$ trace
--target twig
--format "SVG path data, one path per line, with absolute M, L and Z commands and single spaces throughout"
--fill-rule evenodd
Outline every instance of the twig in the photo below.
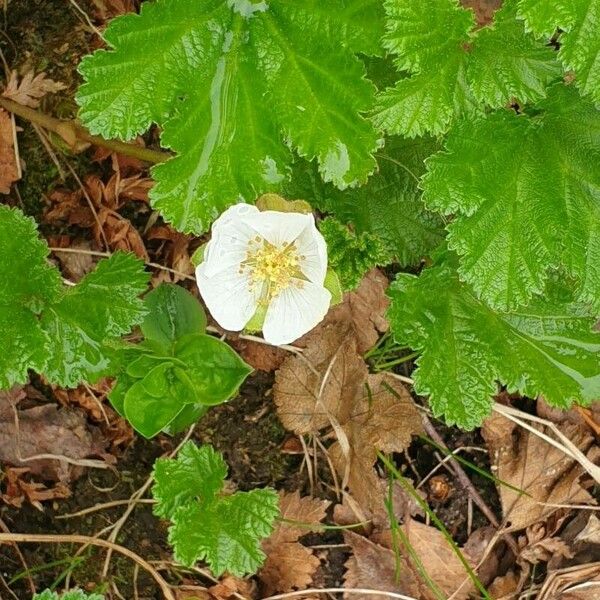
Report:
M 76 141 L 82 141 L 108 149 L 119 154 L 133 157 L 152 164 L 164 162 L 172 156 L 168 153 L 141 147 L 134 144 L 122 142 L 117 140 L 106 140 L 99 136 L 92 135 L 82 126 L 74 121 L 57 119 L 16 102 L 0 95 L 0 106 L 12 113 L 59 135 L 70 147 L 74 146 Z
M 17 543 L 13 543 L 13 547 L 24 569 L 25 574 L 27 579 L 31 594 L 35 594 L 36 589 L 30 572 L 29 567 Z M 9 534 L 10 530 L 3 520 L 0 517 L 0 529 L 5 533 Z
M 83 516 L 102 510 L 124 505 L 128 505 L 133 501 L 130 499 L 126 499 L 124 500 L 116 500 L 104 503 L 97 504 L 91 507 L 75 512 L 56 516 L 55 518 L 59 520 L 62 519 L 69 519 Z M 140 499 L 134 501 L 138 504 L 154 504 L 157 502 L 152 499 Z
M 131 559 L 145 570 L 152 576 L 159 586 L 165 599 L 170 600 L 177 600 L 170 587 L 157 570 L 144 559 L 132 551 L 114 542 L 82 535 L 35 534 L 5 533 L 0 533 L 0 543 L 72 543 L 90 545 L 102 547 L 119 553 Z

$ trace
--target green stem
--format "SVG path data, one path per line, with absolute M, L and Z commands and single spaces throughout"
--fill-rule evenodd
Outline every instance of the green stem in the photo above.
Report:
M 74 147 L 77 141 L 82 141 L 108 149 L 119 154 L 133 157 L 152 164 L 164 162 L 172 156 L 168 153 L 154 150 L 116 140 L 106 140 L 99 136 L 92 135 L 82 126 L 74 121 L 57 119 L 16 102 L 0 95 L 0 107 L 16 115 L 59 135 L 70 147 Z
M 374 367 L 377 371 L 385 370 L 390 368 L 404 363 L 416 357 L 421 353 L 418 352 L 414 352 L 405 356 L 389 362 L 381 364 L 375 364 Z

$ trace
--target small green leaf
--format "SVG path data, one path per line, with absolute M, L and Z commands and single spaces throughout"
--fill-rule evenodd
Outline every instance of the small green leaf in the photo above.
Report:
M 328 267 L 323 285 L 331 294 L 331 306 L 335 306 L 343 301 L 344 290 L 343 289 L 339 278 L 336 272 L 332 269 Z
M 2 350 L 0 354 L 0 389 L 7 389 L 18 383 L 24 383 L 27 379 L 27 369 L 43 370 L 48 356 L 48 337 L 41 328 L 37 316 L 44 307 L 55 300 L 61 288 L 60 273 L 47 262 L 48 247 L 38 236 L 35 222 L 26 216 L 19 210 L 0 205 L 0 329 L 2 333 Z
M 95 270 L 87 275 L 74 287 L 67 290 L 59 301 L 51 305 L 43 315 L 42 324 L 50 339 L 50 357 L 45 371 L 48 379 L 53 383 L 67 387 L 74 387 L 84 380 L 91 381 L 106 373 L 111 356 L 105 346 L 106 342 L 129 332 L 133 326 L 141 322 L 145 313 L 143 302 L 139 297 L 146 288 L 149 276 L 144 270 L 143 263 L 132 254 L 116 253 L 109 258 L 100 261 Z
M 261 549 L 261 539 L 272 533 L 274 520 L 279 515 L 278 496 L 274 490 L 267 489 L 226 495 L 222 493 L 227 470 L 223 457 L 210 446 L 197 447 L 193 442 L 186 442 L 176 459 L 160 459 L 155 462 L 153 495 L 157 502 L 154 509 L 156 515 L 172 520 L 169 530 L 169 541 L 173 545 L 176 559 L 189 567 L 199 560 L 205 560 L 215 575 L 219 576 L 225 571 L 241 577 L 258 569 L 265 557 Z
M 587 404 L 600 395 L 600 333 L 593 331 L 595 319 L 586 314 L 585 307 L 573 301 L 572 295 L 554 284 L 548 285 L 544 296 L 535 298 L 527 308 L 508 313 L 495 312 L 475 297 L 467 286 L 457 276 L 455 255 L 448 254 L 439 258 L 434 266 L 424 270 L 419 277 L 402 273 L 390 287 L 392 302 L 388 315 L 396 341 L 421 352 L 414 375 L 415 389 L 419 394 L 428 395 L 434 415 L 443 416 L 449 425 L 455 424 L 468 429 L 478 426 L 490 412 L 493 395 L 497 392 L 497 381 L 508 386 L 509 391 L 535 397 L 541 394 L 551 405 L 566 408 L 573 402 Z
M 187 403 L 193 403 L 196 397 L 195 391 L 187 378 L 181 378 L 175 367 L 170 363 L 166 361 L 154 367 L 143 379 L 137 380 L 127 391 L 124 398 L 124 412 L 127 419 L 135 429 L 145 437 L 150 438 L 156 435 L 173 421 Z
M 261 548 L 261 539 L 268 536 L 273 530 L 273 521 L 279 514 L 277 493 L 273 490 L 255 490 L 248 492 L 238 492 L 232 496 L 224 497 L 213 503 L 205 506 L 198 503 L 191 503 L 179 509 L 174 518 L 174 523 L 169 532 L 169 541 L 174 547 L 175 560 L 189 567 L 199 560 L 206 560 L 216 578 L 220 576 L 226 571 L 240 577 L 257 571 L 265 559 L 265 555 Z
M 184 336 L 177 341 L 174 352 L 174 356 L 186 365 L 186 373 L 194 388 L 198 402 L 208 405 L 220 404 L 236 394 L 241 384 L 252 370 L 229 345 L 211 336 L 202 334 Z
M 142 331 L 146 339 L 160 344 L 168 352 L 176 340 L 185 335 L 189 334 L 204 333 L 207 321 L 204 311 L 199 301 L 189 292 L 181 286 L 163 283 L 147 294 L 144 300 L 148 312 L 141 326 Z
M 227 475 L 227 466 L 221 454 L 216 451 L 212 446 L 206 445 L 199 447 L 189 440 L 183 446 L 179 452 L 176 460 L 164 458 L 160 458 L 155 462 L 153 475 L 155 483 L 152 492 L 157 503 L 154 509 L 155 514 L 166 519 L 172 519 L 178 508 L 198 498 L 202 499 L 206 502 L 211 502 L 222 489 L 224 480 Z
M 356 288 L 366 273 L 376 266 L 385 264 L 390 261 L 386 249 L 378 237 L 367 232 L 357 234 L 335 219 L 329 217 L 320 222 L 319 228 L 327 243 L 328 255 L 328 261 L 338 278 L 338 286 L 341 282 L 342 290 L 351 290 Z
M 174 436 L 200 420 L 208 411 L 210 407 L 200 403 L 195 403 L 193 404 L 186 404 L 173 420 L 162 430 L 168 435 Z
M 71 590 L 59 595 L 57 592 L 48 589 L 38 594 L 34 594 L 31 600 L 104 600 L 104 596 L 99 594 L 90 594 L 78 589 Z

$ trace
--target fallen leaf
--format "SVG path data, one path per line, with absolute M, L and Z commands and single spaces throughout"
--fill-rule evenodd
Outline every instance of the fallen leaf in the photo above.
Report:
M 385 316 L 389 303 L 389 298 L 385 295 L 389 283 L 387 279 L 379 269 L 373 269 L 366 275 L 357 289 L 344 295 L 342 303 L 333 307 L 328 313 L 322 324 L 299 341 L 300 345 L 314 337 L 318 337 L 322 328 L 332 323 L 350 323 L 356 337 L 358 353 L 363 354 L 374 346 L 380 335 L 389 329 L 389 324 Z
M 170 226 L 166 225 L 152 227 L 146 236 L 148 240 L 160 240 L 164 242 L 156 253 L 156 260 L 162 264 L 171 268 L 174 272 L 168 273 L 170 282 L 175 283 L 185 279 L 185 276 L 190 276 L 194 274 L 194 267 L 191 260 L 190 244 L 194 239 L 190 236 L 179 232 Z
M 600 519 L 595 514 L 591 514 L 585 527 L 575 538 L 575 542 L 593 544 L 600 544 Z
M 362 388 L 357 393 L 352 402 L 352 412 L 349 419 L 341 423 L 350 448 L 345 452 L 342 444 L 338 441 L 329 448 L 329 455 L 339 475 L 359 504 L 373 518 L 388 520 L 384 502 L 387 486 L 386 482 L 380 481 L 372 466 L 376 461 L 378 450 L 386 453 L 401 452 L 409 446 L 413 436 L 420 434 L 423 430 L 421 418 L 409 392 L 402 384 L 388 374 L 382 373 L 375 375 L 368 375 Z
M 8 82 L 2 94 L 3 96 L 23 105 L 33 108 L 39 107 L 41 99 L 49 93 L 54 93 L 66 89 L 66 85 L 48 78 L 44 71 L 34 76 L 33 71 L 27 71 L 19 83 L 19 77 L 17 72 L 13 70 L 10 75 Z
M 229 575 L 225 575 L 218 583 L 207 590 L 211 597 L 217 600 L 229 600 L 233 598 L 252 598 L 256 597 L 256 582 Z
M 270 345 L 239 338 L 237 339 L 232 338 L 228 341 L 247 363 L 255 369 L 267 372 L 272 372 L 279 369 L 289 354 L 286 350 Z
M 464 566 L 451 546 L 442 533 L 438 529 L 415 520 L 410 520 L 402 526 L 412 550 L 418 556 L 424 570 L 447 598 L 451 596 L 456 600 L 466 600 L 474 589 L 473 585 Z M 373 536 L 374 541 L 388 548 L 393 548 L 392 534 L 390 530 L 378 533 Z M 419 579 L 421 597 L 425 600 L 436 600 L 437 597 L 426 582 Z M 462 553 L 464 558 L 473 566 L 473 561 L 463 548 Z M 418 576 L 418 567 L 410 561 L 410 567 Z
M 502 0 L 461 0 L 461 4 L 466 8 L 471 8 L 475 14 L 478 26 L 482 27 L 491 23 L 493 20 L 495 12 L 502 6 Z
M 313 577 L 320 564 L 320 560 L 313 554 L 312 550 L 302 545 L 297 540 L 311 531 L 319 530 L 320 523 L 325 517 L 330 502 L 310 497 L 300 497 L 299 491 L 293 493 L 280 493 L 280 503 L 281 521 L 271 535 L 263 541 L 262 547 L 267 556 L 264 564 L 258 574 L 266 595 L 271 595 L 276 592 L 288 592 L 294 590 L 306 589 L 312 583 Z
M 275 376 L 274 397 L 280 419 L 286 428 L 298 434 L 314 433 L 333 424 L 332 418 L 339 422 L 346 422 L 350 416 L 354 398 L 367 375 L 367 365 L 357 351 L 355 338 L 346 323 L 327 324 L 321 331 L 319 337 L 313 337 L 301 356 L 292 355 L 287 358 Z
M 104 453 L 104 442 L 97 429 L 88 426 L 82 414 L 74 410 L 60 409 L 54 403 L 21 410 L 12 407 L 9 395 L 5 392 L 0 392 L 0 462 L 19 467 L 27 467 L 33 475 L 38 475 L 46 480 L 67 482 L 81 474 L 83 468 L 55 459 L 38 459 L 25 461 L 21 459 L 41 454 L 63 455 L 75 460 Z
M 64 483 L 59 482 L 53 486 L 49 487 L 39 482 L 32 481 L 28 481 L 23 477 L 31 472 L 29 468 L 16 468 L 6 467 L 3 471 L 3 481 L 6 487 L 5 492 L 0 495 L 0 499 L 7 504 L 19 508 L 27 501 L 39 510 L 43 510 L 42 502 L 51 500 L 64 499 L 70 497 L 71 493 L 68 487 Z
M 550 573 L 544 582 L 536 600 L 598 600 L 600 596 L 600 561 L 588 564 L 574 566 Z
M 398 556 L 390 549 L 371 541 L 366 538 L 352 532 L 344 532 L 344 540 L 351 548 L 352 554 L 345 565 L 344 586 L 349 589 L 360 588 L 403 594 L 419 598 L 420 588 L 419 583 L 403 554 Z M 357 593 L 343 595 L 348 600 L 389 600 L 389 596 L 372 594 L 364 595 Z
M 70 281 L 77 282 L 93 269 L 96 261 L 91 253 L 92 247 L 89 241 L 85 240 L 73 240 L 67 237 L 63 240 L 49 239 L 49 244 L 54 247 L 63 247 L 74 251 L 72 252 L 65 252 L 55 251 L 54 255 L 59 261 L 65 275 Z M 82 252 L 75 252 L 76 250 L 80 250 Z
M 117 16 L 131 12 L 135 12 L 137 5 L 135 0 L 92 0 L 95 9 L 95 18 L 101 21 L 105 22 Z
M 495 414 L 485 420 L 482 430 L 482 434 L 488 446 L 494 475 L 504 482 L 516 487 L 518 491 L 500 483 L 498 487 L 504 517 L 507 521 L 507 526 L 515 530 L 522 529 L 547 517 L 558 509 L 544 504 L 594 503 L 592 497 L 578 482 L 583 471 L 579 464 L 559 449 L 549 444 L 538 436 L 518 426 L 501 415 Z M 596 452 L 598 448 L 593 446 L 592 436 L 577 425 L 566 423 L 560 430 L 583 452 Z
M 9 113 L 0 108 L 0 194 L 9 194 L 12 183 L 19 180 L 20 176 L 14 144 L 13 122 Z
M 488 592 L 491 597 L 495 599 L 506 598 L 511 598 L 515 595 L 519 588 L 519 577 L 511 570 L 506 573 L 505 575 L 496 577 L 488 588 Z

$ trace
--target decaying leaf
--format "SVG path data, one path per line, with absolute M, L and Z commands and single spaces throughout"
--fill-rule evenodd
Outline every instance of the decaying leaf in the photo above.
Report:
M 353 400 L 351 417 L 341 424 L 350 446 L 345 453 L 343 444 L 338 441 L 329 448 L 329 455 L 339 475 L 361 507 L 372 516 L 384 516 L 387 523 L 387 514 L 383 503 L 386 493 L 386 482 L 379 479 L 373 468 L 378 450 L 388 453 L 402 451 L 410 445 L 413 436 L 422 432 L 422 422 L 411 396 L 404 386 L 387 373 L 368 376 Z
M 324 519 L 329 502 L 309 497 L 300 497 L 299 491 L 293 493 L 280 493 L 280 502 L 281 520 L 278 526 L 268 538 L 263 541 L 263 549 L 267 556 L 264 564 L 258 574 L 266 595 L 270 595 L 276 592 L 285 592 L 304 589 L 310 586 L 314 575 L 320 564 L 319 559 L 314 555 L 312 550 L 298 543 L 299 538 L 314 530 L 318 530 L 320 522 Z
M 20 176 L 14 144 L 13 124 L 11 117 L 8 112 L 0 108 L 0 194 L 9 194 L 12 183 L 19 180 Z
M 40 482 L 33 481 L 29 481 L 24 477 L 30 473 L 30 469 L 26 468 L 17 468 L 5 467 L 2 472 L 3 486 L 6 490 L 0 495 L 0 499 L 7 504 L 19 508 L 27 501 L 39 510 L 43 510 L 42 502 L 50 500 L 64 499 L 70 497 L 71 493 L 69 488 L 64 483 L 59 482 L 52 486 L 48 487 Z
M 13 70 L 10 75 L 8 82 L 2 94 L 3 96 L 21 104 L 33 108 L 37 108 L 40 104 L 41 99 L 49 93 L 54 93 L 66 89 L 66 85 L 48 78 L 44 71 L 35 75 L 32 70 L 24 74 L 19 83 L 19 77 L 17 72 Z
M 464 566 L 442 533 L 436 528 L 414 520 L 409 520 L 402 526 L 413 551 L 418 556 L 423 569 L 442 592 L 444 597 L 451 597 L 457 600 L 466 600 L 474 589 L 473 585 Z M 431 587 L 419 575 L 419 568 L 411 558 L 409 565 L 419 582 L 420 594 L 415 594 L 424 600 L 434 600 L 438 597 L 432 592 Z M 390 530 L 373 535 L 373 541 L 387 548 L 393 548 L 392 535 Z M 463 548 L 462 555 L 469 563 L 473 563 L 471 558 Z M 407 550 L 401 550 L 405 556 Z
M 385 316 L 389 303 L 389 299 L 385 293 L 389 283 L 384 274 L 378 269 L 372 269 L 365 277 L 357 289 L 344 295 L 343 302 L 331 309 L 325 319 L 324 324 L 340 322 L 345 323 L 350 323 L 356 337 L 358 353 L 363 354 L 377 342 L 380 334 L 388 330 L 389 324 Z M 313 333 L 318 336 L 320 326 Z M 305 338 L 309 338 L 313 334 L 308 334 Z
M 64 274 L 70 281 L 77 282 L 87 274 L 93 270 L 95 262 L 90 242 L 86 240 L 72 240 L 67 237 L 64 241 L 64 246 L 59 244 L 64 240 L 49 240 L 50 245 L 54 247 L 64 247 L 68 250 L 74 251 L 60 252 L 56 251 L 54 254 L 60 262 Z M 80 252 L 75 251 L 80 250 Z
M 403 555 L 399 555 L 399 563 L 394 552 L 359 535 L 351 532 L 345 532 L 343 537 L 352 550 L 352 554 L 346 563 L 346 572 L 344 576 L 345 588 L 364 588 L 404 594 L 410 596 L 416 597 L 419 592 L 419 586 L 418 581 Z M 364 595 L 354 594 L 345 594 L 346 600 L 389 600 L 389 596 L 381 595 Z
M 280 419 L 286 428 L 298 434 L 314 433 L 323 428 L 332 425 L 332 415 L 338 422 L 346 422 L 351 414 L 353 399 L 367 375 L 367 367 L 362 357 L 358 355 L 355 338 L 347 324 L 341 323 L 327 324 L 319 331 L 319 335 L 312 337 L 302 355 L 292 355 L 284 363 L 276 375 L 274 389 L 274 397 Z
M 272 372 L 279 369 L 288 356 L 288 352 L 280 348 L 266 344 L 239 338 L 235 339 L 231 338 L 230 342 L 243 359 L 255 369 L 267 372 Z
M 518 530 L 545 518 L 558 509 L 546 504 L 592 503 L 593 499 L 587 491 L 580 486 L 579 481 L 582 471 L 578 464 L 566 454 L 530 432 L 517 426 L 513 422 L 498 414 L 494 414 L 485 421 L 482 430 L 482 434 L 488 446 L 495 476 L 526 493 L 521 493 L 505 485 L 498 485 L 504 516 L 510 528 Z M 561 427 L 561 431 L 582 451 L 595 453 L 592 436 L 576 425 L 567 423 Z
M 81 468 L 63 461 L 49 458 L 30 460 L 22 460 L 40 454 L 48 454 L 65 456 L 75 460 L 104 453 L 104 442 L 97 429 L 89 427 L 81 413 L 74 410 L 60 409 L 54 404 L 47 404 L 22 410 L 15 407 L 8 393 L 0 391 L 0 463 L 21 467 L 27 467 L 32 475 L 37 475 L 46 480 L 67 482 L 81 474 Z

